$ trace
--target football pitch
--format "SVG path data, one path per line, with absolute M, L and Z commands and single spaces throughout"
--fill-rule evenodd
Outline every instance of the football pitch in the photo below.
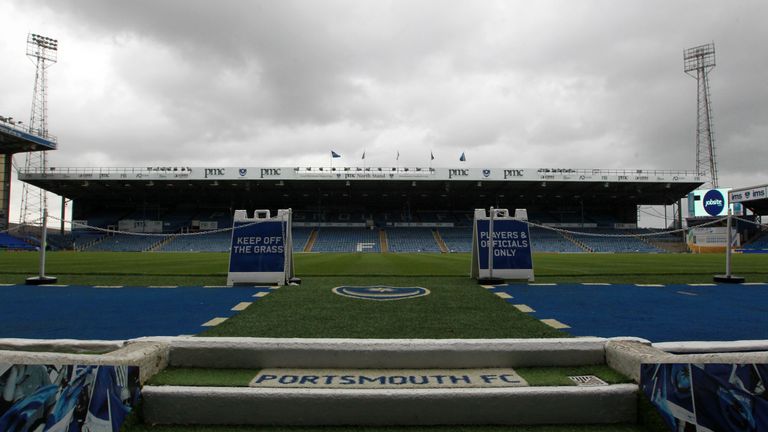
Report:
M 299 254 L 295 255 L 297 275 L 303 279 L 301 286 L 287 286 L 274 291 L 225 322 L 202 332 L 206 336 L 391 338 L 516 338 L 563 337 L 569 334 L 544 324 L 537 317 L 513 307 L 514 301 L 502 301 L 496 290 L 483 289 L 469 277 L 470 259 L 469 254 Z M 228 255 L 219 253 L 84 253 L 61 252 L 48 254 L 47 274 L 57 276 L 61 285 L 152 286 L 174 286 L 185 287 L 220 286 L 225 284 Z M 712 281 L 712 275 L 724 272 L 724 255 L 658 254 L 535 254 L 534 261 L 537 284 L 704 284 Z M 330 289 L 339 286 L 367 286 L 425 287 L 431 291 L 430 295 L 405 301 L 371 302 L 337 296 Z M 0 284 L 19 284 L 27 277 L 37 273 L 38 254 L 34 253 L 1 253 L 0 258 Z M 752 282 L 768 282 L 768 255 L 734 255 L 733 272 Z M 585 310 L 584 315 L 599 313 Z M 550 291 L 541 287 L 539 294 Z M 761 293 L 768 289 L 755 287 Z M 581 314 L 577 309 L 570 314 Z

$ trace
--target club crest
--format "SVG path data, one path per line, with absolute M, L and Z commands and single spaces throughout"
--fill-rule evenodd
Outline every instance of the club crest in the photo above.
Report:
M 333 288 L 333 292 L 341 296 L 367 300 L 382 301 L 399 300 L 425 296 L 431 294 L 428 289 L 420 287 L 400 287 L 380 286 L 342 286 Z
M 240 168 L 239 171 L 239 175 L 242 177 L 246 175 L 247 173 L 247 169 L 243 168 Z

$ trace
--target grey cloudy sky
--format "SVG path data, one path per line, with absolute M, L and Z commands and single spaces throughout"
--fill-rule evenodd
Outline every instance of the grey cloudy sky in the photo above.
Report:
M 364 149 L 368 165 L 394 166 L 396 152 L 400 151 L 400 165 L 427 165 L 432 150 L 436 166 L 454 166 L 463 151 L 469 167 L 534 167 L 666 169 L 695 169 L 696 80 L 683 73 L 682 50 L 712 41 L 716 44 L 717 66 L 710 75 L 721 186 L 744 186 L 768 182 L 768 87 L 765 83 L 768 1 L 750 1 L 585 1 L 330 0 L 208 1 L 1 0 L 0 7 L 0 115 L 28 118 L 35 72 L 24 53 L 28 31 L 60 39 L 59 62 L 49 70 L 49 130 L 59 137 L 60 149 L 49 156 L 51 166 L 282 166 L 327 165 L 331 148 L 344 156 L 338 164 L 357 165 Z

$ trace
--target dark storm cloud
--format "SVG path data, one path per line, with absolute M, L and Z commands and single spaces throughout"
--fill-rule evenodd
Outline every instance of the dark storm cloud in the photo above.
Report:
M 768 34 L 761 20 L 768 14 L 765 2 L 668 1 L 371 1 L 164 1 L 34 0 L 14 3 L 20 12 L 50 11 L 76 39 L 96 41 L 108 47 L 106 95 L 93 98 L 100 106 L 92 127 L 85 131 L 67 123 L 63 131 L 74 154 L 94 154 L 92 161 L 146 164 L 154 161 L 220 164 L 323 164 L 329 148 L 356 155 L 365 147 L 375 162 L 392 164 L 395 149 L 402 149 L 404 159 L 419 163 L 431 148 L 442 164 L 451 164 L 463 150 L 475 166 L 546 166 L 671 169 L 694 169 L 696 82 L 682 72 L 682 49 L 715 41 L 719 63 L 711 74 L 715 127 L 722 178 L 765 178 L 766 138 L 768 131 L 768 88 L 762 84 L 766 58 L 761 51 Z

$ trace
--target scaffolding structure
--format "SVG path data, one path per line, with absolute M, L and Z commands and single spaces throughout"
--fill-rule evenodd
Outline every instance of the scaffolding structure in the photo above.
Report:
M 696 144 L 696 172 L 705 182 L 705 187 L 718 188 L 718 178 L 714 138 L 710 89 L 708 76 L 710 71 L 715 67 L 715 51 L 714 42 L 684 50 L 684 71 L 689 75 L 697 79 L 697 121 Z
M 27 39 L 26 54 L 36 66 L 35 80 L 30 119 L 28 126 L 29 133 L 45 138 L 49 138 L 47 116 L 47 69 L 57 62 L 58 41 L 48 37 L 30 33 Z M 41 225 L 44 211 L 47 207 L 47 197 L 45 191 L 24 182 L 22 186 L 22 196 L 19 223 L 23 225 Z M 25 172 L 46 172 L 47 164 L 46 150 L 27 153 L 24 168 Z

